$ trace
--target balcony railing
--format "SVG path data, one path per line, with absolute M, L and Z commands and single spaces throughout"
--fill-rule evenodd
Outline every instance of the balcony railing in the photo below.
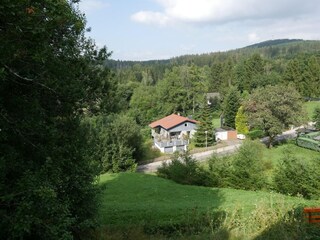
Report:
M 163 148 L 161 147 L 166 147 L 181 146 L 188 145 L 188 140 L 181 140 L 177 139 L 167 140 L 157 141 L 155 138 L 154 142 L 158 147 Z

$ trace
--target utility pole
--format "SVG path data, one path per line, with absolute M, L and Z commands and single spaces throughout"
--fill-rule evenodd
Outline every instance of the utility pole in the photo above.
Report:
M 208 131 L 206 130 L 205 132 L 206 136 L 206 149 L 207 147 L 207 135 Z

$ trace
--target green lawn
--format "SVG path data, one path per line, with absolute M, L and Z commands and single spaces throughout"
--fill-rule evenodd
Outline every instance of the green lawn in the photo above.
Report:
M 212 123 L 214 127 L 215 128 L 219 128 L 220 126 L 220 118 L 214 118 L 212 121 Z
M 306 112 L 307 110 L 309 120 L 311 121 L 312 119 L 312 117 L 314 110 L 316 107 L 320 107 L 320 101 L 311 101 L 309 102 L 305 102 L 304 105 Z
M 292 152 L 293 155 L 300 159 L 302 159 L 306 161 L 309 161 L 318 157 L 320 162 L 320 154 L 319 152 L 300 147 L 294 144 L 289 143 L 291 144 L 286 144 L 278 146 L 271 148 L 272 149 L 265 148 L 263 155 L 264 160 L 269 161 L 270 161 L 275 165 L 283 158 L 285 157 L 285 152 L 288 151 Z
M 103 189 L 101 197 L 102 202 L 100 210 L 100 221 L 102 225 L 121 227 L 125 227 L 129 225 L 137 225 L 141 226 L 150 225 L 156 225 L 161 226 L 169 224 L 178 224 L 184 222 L 188 219 L 193 218 L 197 215 L 214 211 L 219 212 L 233 212 L 234 208 L 240 209 L 247 213 L 254 209 L 257 204 L 263 201 L 268 204 L 276 205 L 277 203 L 293 205 L 317 205 L 316 201 L 310 201 L 299 198 L 284 196 L 279 194 L 260 191 L 249 191 L 229 189 L 223 189 L 181 185 L 155 176 L 137 173 L 122 173 L 118 174 L 105 174 L 101 176 L 100 184 Z

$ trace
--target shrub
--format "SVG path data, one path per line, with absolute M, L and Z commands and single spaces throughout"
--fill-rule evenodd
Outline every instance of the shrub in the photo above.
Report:
M 218 157 L 217 155 L 213 155 L 209 161 L 209 170 L 212 181 L 213 186 L 216 187 L 227 187 L 231 186 L 230 179 L 232 179 L 233 174 L 232 169 L 232 159 L 230 156 Z
M 250 141 L 245 141 L 236 154 L 232 156 L 221 157 L 213 156 L 209 161 L 209 170 L 211 175 L 212 183 L 217 187 L 230 187 L 240 189 L 256 190 L 264 188 L 266 185 L 266 179 L 264 174 L 264 170 L 266 169 L 265 163 L 262 159 L 262 154 L 264 146 L 260 142 Z
M 265 132 L 264 134 L 263 130 L 255 129 L 257 130 L 253 130 L 247 133 L 247 136 L 252 140 L 258 139 L 263 137 L 265 136 Z
M 170 164 L 165 163 L 157 170 L 157 175 L 164 178 L 169 179 L 181 184 L 192 185 L 210 186 L 212 185 L 210 177 L 208 172 L 198 165 L 188 152 L 182 153 L 175 153 L 172 158 L 172 160 Z
M 320 177 L 319 175 L 320 169 L 319 165 L 314 162 L 307 162 L 297 159 L 289 150 L 285 150 L 285 155 L 277 169 L 274 177 L 274 181 L 275 189 L 281 193 L 292 195 L 301 195 L 308 199 L 320 199 Z
M 232 185 L 236 188 L 244 189 L 249 190 L 255 190 L 262 189 L 266 184 L 266 179 L 264 175 L 264 171 L 263 152 L 264 145 L 257 141 L 245 141 L 243 145 L 240 148 L 238 153 L 234 156 L 233 165 L 232 163 L 233 171 L 233 177 L 231 180 Z

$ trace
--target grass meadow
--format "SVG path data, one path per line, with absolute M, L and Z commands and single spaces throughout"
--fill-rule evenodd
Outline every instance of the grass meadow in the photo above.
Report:
M 320 101 L 308 101 L 310 102 L 305 102 L 304 105 L 304 107 L 308 115 L 308 117 L 309 121 L 313 121 L 312 120 L 313 113 L 315 108 L 320 107 Z
M 95 232 L 95 238 L 100 239 L 278 239 L 273 237 L 275 233 L 281 239 L 299 239 L 290 237 L 303 235 L 309 230 L 313 234 L 318 234 L 317 230 L 306 224 L 302 214 L 302 206 L 319 206 L 319 201 L 311 201 L 296 197 L 286 196 L 272 192 L 254 191 L 249 191 L 221 188 L 211 188 L 195 186 L 180 185 L 174 182 L 152 175 L 136 173 L 121 173 L 119 174 L 107 174 L 101 175 L 100 182 L 101 190 L 101 204 L 99 214 L 99 221 L 101 228 Z
M 297 196 L 288 196 L 268 191 L 250 191 L 222 188 L 213 188 L 197 186 L 180 185 L 170 180 L 163 179 L 153 175 L 137 173 L 121 173 L 117 174 L 103 174 L 100 178 L 99 185 L 101 189 L 100 198 L 101 202 L 98 216 L 99 228 L 91 233 L 92 239 L 196 239 L 238 240 L 243 239 L 253 240 L 274 239 L 320 239 L 320 227 L 306 223 L 303 213 L 303 207 L 320 206 L 320 201 L 307 200 Z M 314 151 L 298 147 L 292 142 L 263 150 L 263 160 L 269 167 L 267 171 L 271 180 L 274 168 L 285 156 L 285 152 L 289 151 L 299 158 L 308 161 L 319 158 L 320 154 Z M 306 102 L 304 105 L 310 121 L 314 110 L 318 105 L 320 108 L 320 102 Z M 216 127 L 219 119 L 213 121 Z

